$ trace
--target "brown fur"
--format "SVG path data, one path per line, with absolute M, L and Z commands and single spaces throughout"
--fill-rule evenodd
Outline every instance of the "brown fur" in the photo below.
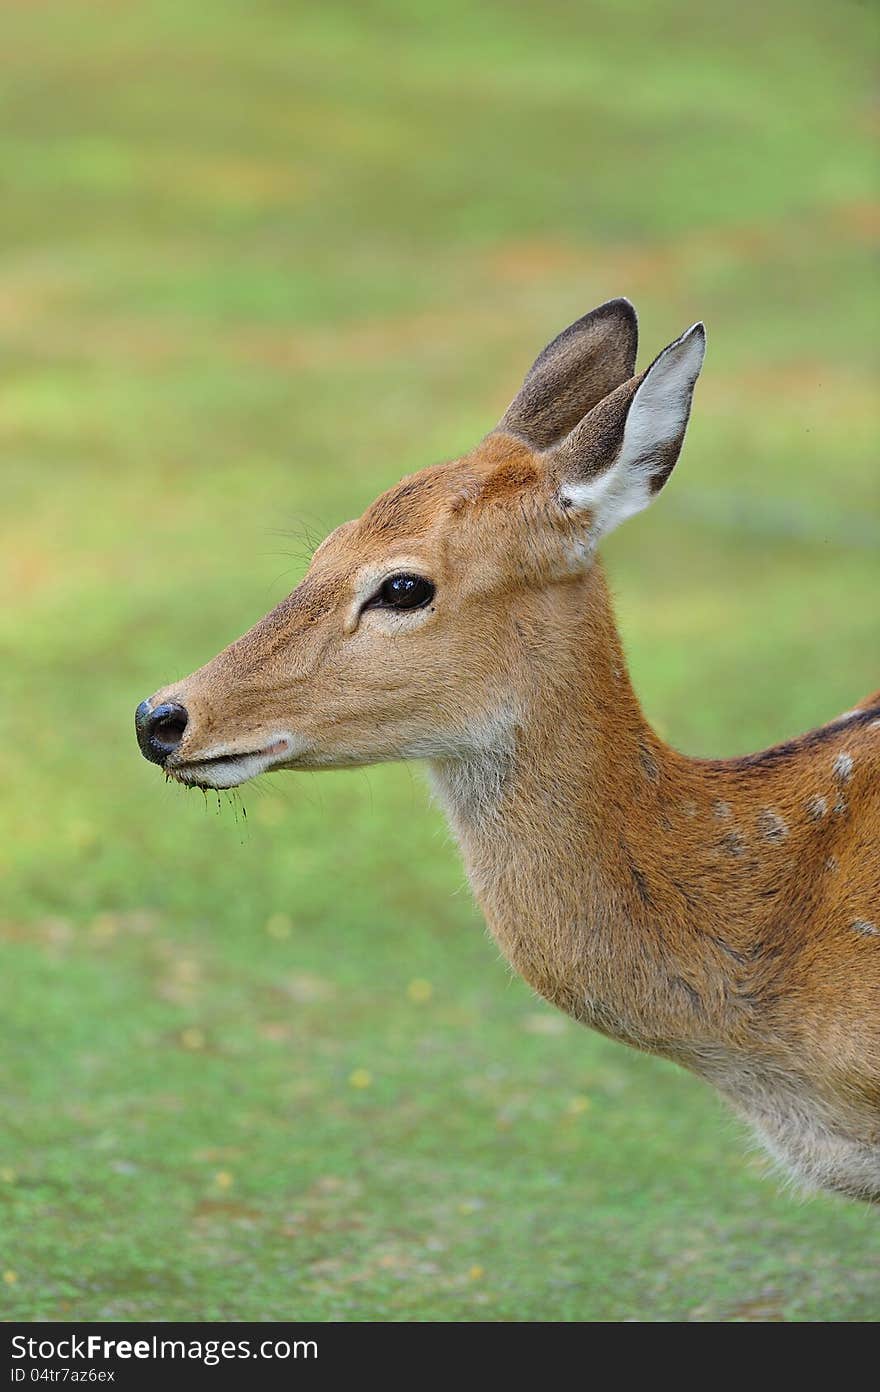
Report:
M 629 380 L 634 357 L 626 316 L 611 310 L 563 342 L 564 362 L 546 349 L 500 427 L 469 455 L 405 479 L 323 543 L 303 584 L 253 629 L 202 669 L 152 698 L 184 704 L 190 720 L 167 771 L 184 782 L 231 786 L 254 771 L 241 758 L 288 743 L 274 766 L 313 768 L 425 757 L 460 843 L 473 889 L 493 934 L 509 961 L 540 994 L 578 1020 L 638 1048 L 674 1059 L 712 1082 L 754 1126 L 770 1151 L 798 1180 L 878 1201 L 880 1191 L 880 692 L 853 713 L 774 749 L 731 760 L 694 760 L 666 746 L 647 725 L 630 684 L 601 568 L 592 555 L 592 517 L 560 505 L 560 485 L 609 465 L 640 378 Z M 425 575 L 437 588 L 430 606 L 404 615 L 362 605 L 384 577 L 399 570 Z M 657 453 L 665 479 L 682 441 Z M 578 390 L 574 343 L 591 369 Z M 598 382 L 609 402 L 592 401 Z

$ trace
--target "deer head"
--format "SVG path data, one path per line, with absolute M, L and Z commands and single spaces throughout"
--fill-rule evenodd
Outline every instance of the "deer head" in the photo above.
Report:
M 528 697 L 528 668 L 537 647 L 551 662 L 556 605 L 588 571 L 600 537 L 646 505 L 668 479 L 682 445 L 706 337 L 699 323 L 665 349 L 644 373 L 634 376 L 638 320 L 628 300 L 605 303 L 571 325 L 542 351 L 498 425 L 469 455 L 413 474 L 377 499 L 359 519 L 342 524 L 319 547 L 301 584 L 257 625 L 193 674 L 164 688 L 137 708 L 137 730 L 142 753 L 182 783 L 228 789 L 268 769 L 354 766 L 395 759 L 466 757 L 484 747 L 501 719 Z

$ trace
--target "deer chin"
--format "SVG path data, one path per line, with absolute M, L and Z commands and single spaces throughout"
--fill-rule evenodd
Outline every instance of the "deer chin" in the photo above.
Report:
M 256 750 L 230 751 L 221 746 L 193 758 L 171 762 L 166 765 L 166 772 L 169 778 L 189 786 L 204 788 L 225 789 L 236 787 L 272 769 L 292 766 L 305 747 L 305 741 L 288 733 L 279 735 L 267 745 Z

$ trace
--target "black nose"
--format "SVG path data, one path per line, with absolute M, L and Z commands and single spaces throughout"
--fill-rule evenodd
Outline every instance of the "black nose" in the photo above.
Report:
M 188 713 L 184 707 L 175 703 L 162 703 L 152 710 L 146 700 L 137 707 L 135 715 L 136 733 L 141 751 L 145 758 L 162 766 L 180 743 L 188 722 Z

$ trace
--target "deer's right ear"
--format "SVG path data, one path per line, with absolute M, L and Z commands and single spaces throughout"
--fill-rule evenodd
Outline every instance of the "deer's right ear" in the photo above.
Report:
M 627 299 L 618 298 L 601 305 L 569 326 L 542 351 L 527 375 L 521 388 L 499 423 L 497 430 L 515 434 L 537 449 L 545 449 L 562 439 L 596 404 L 633 375 L 638 347 L 638 323 L 635 309 Z

